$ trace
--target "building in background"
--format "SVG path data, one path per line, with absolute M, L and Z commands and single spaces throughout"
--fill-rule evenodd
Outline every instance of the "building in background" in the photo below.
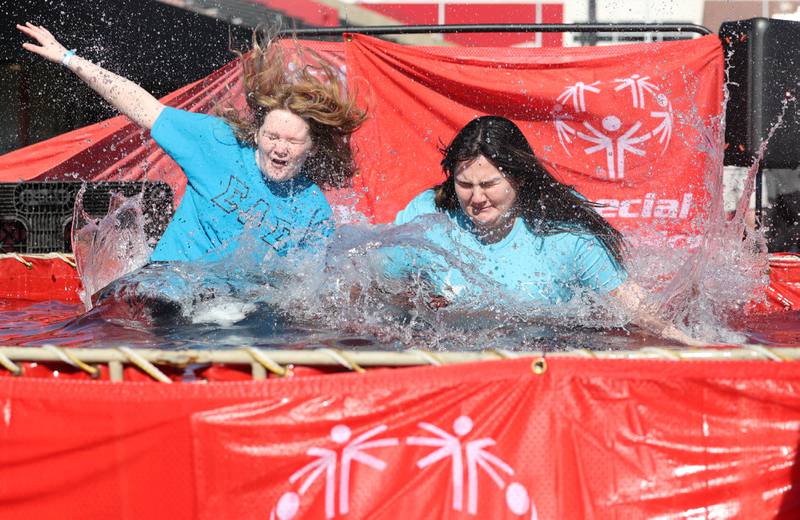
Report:
M 704 0 L 703 5 L 702 24 L 717 33 L 721 24 L 725 21 L 747 19 L 758 17 L 769 18 L 797 19 L 800 11 L 800 1 L 796 0 Z
M 522 24 L 545 23 L 553 24 L 564 23 L 564 2 L 520 0 L 447 0 L 418 0 L 414 1 L 380 0 L 345 0 L 341 3 L 350 6 L 358 6 L 394 19 L 403 24 L 428 25 L 457 24 Z M 563 44 L 562 34 L 556 33 L 537 34 L 525 33 L 502 33 L 498 34 L 456 34 L 443 36 L 443 40 L 450 43 L 460 45 L 495 46 L 538 46 L 557 47 Z

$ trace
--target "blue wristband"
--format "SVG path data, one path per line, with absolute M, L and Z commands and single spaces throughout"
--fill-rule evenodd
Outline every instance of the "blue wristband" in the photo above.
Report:
M 61 61 L 61 64 L 66 67 L 66 65 L 67 67 L 72 56 L 76 55 L 74 48 L 73 50 L 67 50 Z

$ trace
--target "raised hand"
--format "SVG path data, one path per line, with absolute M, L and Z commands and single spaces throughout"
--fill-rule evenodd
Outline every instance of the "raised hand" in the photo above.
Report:
M 19 31 L 37 41 L 38 45 L 29 42 L 23 43 L 23 48 L 29 51 L 39 55 L 48 60 L 55 63 L 60 63 L 68 50 L 57 41 L 53 35 L 44 27 L 35 25 L 28 22 L 24 26 L 17 24 L 16 26 Z
M 150 129 L 164 107 L 160 102 L 140 86 L 123 77 L 113 73 L 81 57 L 71 55 L 68 64 L 63 62 L 68 51 L 46 28 L 29 23 L 16 26 L 19 31 L 35 40 L 39 45 L 28 42 L 23 44 L 23 48 L 55 63 L 63 63 L 84 82 L 118 110 L 139 125 L 145 128 Z

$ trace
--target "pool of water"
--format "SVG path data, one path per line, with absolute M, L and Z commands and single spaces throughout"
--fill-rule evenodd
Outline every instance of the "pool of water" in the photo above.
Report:
M 226 325 L 215 323 L 191 323 L 151 326 L 131 321 L 103 318 L 98 311 L 83 313 L 83 305 L 54 302 L 30 302 L 15 300 L 0 300 L 0 346 L 39 346 L 47 344 L 69 347 L 103 347 L 124 346 L 174 349 L 183 348 L 232 348 L 244 346 L 294 349 L 328 347 L 347 349 L 394 350 L 412 347 L 443 350 L 479 350 L 491 348 L 503 348 L 515 350 L 560 350 L 578 348 L 603 349 L 635 349 L 655 345 L 663 346 L 671 344 L 636 329 L 559 326 L 539 320 L 502 320 L 500 316 L 473 316 L 440 310 L 433 310 L 414 326 L 407 315 L 398 325 L 408 328 L 408 335 L 401 338 L 388 336 L 385 330 L 371 330 L 355 322 L 350 330 L 330 328 L 320 324 L 291 320 L 268 308 L 259 308 L 237 323 Z M 729 326 L 745 338 L 745 342 L 775 346 L 794 346 L 800 344 L 800 311 L 764 315 L 740 316 L 730 322 Z M 429 329 L 433 324 L 446 331 L 434 339 Z
M 0 301 L 0 345 L 49 345 L 84 347 L 232 348 L 246 346 L 298 349 L 322 346 L 397 350 L 411 348 L 466 351 L 499 348 L 512 350 L 629 349 L 670 343 L 627 324 L 630 318 L 612 297 L 576 293 L 571 301 L 563 304 L 523 301 L 514 293 L 478 273 L 460 257 L 424 241 L 423 226 L 414 223 L 398 227 L 357 223 L 341 225 L 324 252 L 287 257 L 242 248 L 223 261 L 148 265 L 121 277 L 107 269 L 109 262 L 95 261 L 94 287 L 116 280 L 81 303 Z M 742 241 L 738 229 L 722 228 L 698 254 L 649 244 L 632 248 L 627 265 L 630 278 L 647 290 L 649 300 L 644 303 L 655 315 L 678 324 L 693 337 L 715 344 L 759 343 L 776 345 L 798 343 L 798 314 L 748 317 L 741 310 L 766 284 L 766 257 L 752 240 Z M 395 279 L 384 271 L 385 252 L 397 247 L 426 248 L 460 270 L 478 297 L 442 308 L 431 304 L 430 289 L 424 280 Z M 128 246 L 124 253 L 89 251 L 89 258 L 130 258 Z

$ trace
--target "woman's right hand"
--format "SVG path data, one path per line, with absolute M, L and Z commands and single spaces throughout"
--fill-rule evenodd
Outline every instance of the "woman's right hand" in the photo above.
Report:
M 39 55 L 48 60 L 55 63 L 61 63 L 67 51 L 65 47 L 58 42 L 55 38 L 46 28 L 26 22 L 25 26 L 17 24 L 16 26 L 19 31 L 37 41 L 39 45 L 28 42 L 22 44 L 24 49 Z
M 69 63 L 69 69 L 90 87 L 123 114 L 127 116 L 137 124 L 150 130 L 164 107 L 159 101 L 144 89 L 135 83 L 85 59 L 77 57 Z M 55 38 L 46 28 L 29 23 L 16 26 L 19 31 L 36 41 L 36 43 L 27 42 L 23 44 L 23 48 L 55 63 L 62 63 L 68 51 Z

